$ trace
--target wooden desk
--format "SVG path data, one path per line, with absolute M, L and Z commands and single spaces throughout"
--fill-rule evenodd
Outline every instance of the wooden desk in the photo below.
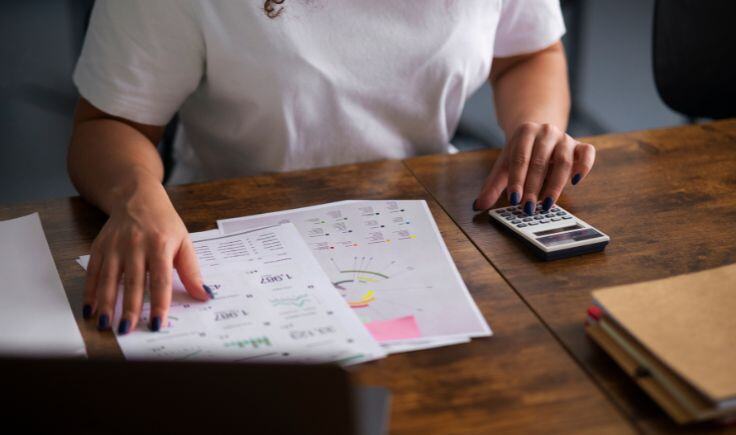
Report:
M 474 217 L 469 207 L 496 152 L 492 151 L 345 166 L 176 187 L 170 190 L 171 198 L 191 232 L 214 228 L 215 220 L 353 198 L 398 198 L 427 200 L 461 274 L 494 331 L 494 336 L 450 347 L 396 355 L 351 369 L 360 383 L 389 386 L 393 393 L 391 433 L 628 433 L 638 431 L 669 431 L 677 429 L 604 355 L 584 338 L 582 323 L 590 289 L 597 286 L 653 278 L 734 261 L 734 229 L 717 237 L 710 233 L 718 222 L 735 222 L 736 122 L 591 139 L 602 148 L 595 173 L 563 198 L 562 205 L 609 233 L 614 240 L 606 253 L 543 264 L 530 257 L 516 243 L 488 225 L 484 217 Z M 104 216 L 79 198 L 74 198 L 0 208 L 0 220 L 38 211 L 91 358 L 122 356 L 111 333 L 97 333 L 92 323 L 81 321 L 80 312 L 84 275 L 73 259 L 88 252 L 92 241 L 104 222 Z M 692 221 L 702 220 L 706 227 L 692 229 Z M 662 240 L 657 235 L 678 235 L 675 240 Z
M 590 291 L 599 287 L 654 279 L 736 263 L 736 119 L 702 125 L 611 135 L 588 138 L 598 149 L 597 163 L 591 175 L 577 186 L 568 188 L 559 202 L 565 208 L 610 235 L 612 240 L 604 253 L 584 256 L 551 262 L 538 261 L 509 235 L 489 227 L 487 217 L 471 211 L 471 205 L 479 189 L 480 181 L 499 153 L 488 150 L 449 156 L 432 156 L 410 159 L 406 163 L 418 179 L 535 313 L 624 412 L 643 431 L 669 433 L 682 430 L 674 425 L 585 335 L 582 325 L 591 300 Z

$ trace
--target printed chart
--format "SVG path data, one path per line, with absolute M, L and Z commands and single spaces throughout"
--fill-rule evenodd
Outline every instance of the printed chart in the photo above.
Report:
M 146 330 L 150 315 L 150 305 L 146 302 L 136 331 L 116 337 L 127 359 L 221 359 L 231 361 L 280 361 L 357 363 L 383 357 L 385 353 L 365 329 L 354 313 L 347 307 L 317 263 L 292 224 L 280 224 L 224 236 L 217 231 L 191 235 L 204 281 L 213 289 L 214 299 L 206 302 L 195 301 L 185 292 L 181 283 L 176 279 L 166 328 L 155 334 Z M 121 298 L 114 321 L 119 319 Z
M 346 201 L 293 210 L 219 221 L 218 225 L 223 235 L 251 228 L 286 222 L 293 223 L 330 279 L 335 289 L 354 311 L 374 337 L 385 345 L 395 344 L 400 350 L 411 350 L 413 344 L 420 348 L 431 344 L 426 339 L 445 340 L 462 340 L 467 338 L 490 335 L 491 331 L 468 292 L 446 248 L 425 201 L 402 200 L 398 201 Z

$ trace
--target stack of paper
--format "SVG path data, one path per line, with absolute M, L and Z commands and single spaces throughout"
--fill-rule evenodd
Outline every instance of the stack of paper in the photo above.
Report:
M 357 363 L 383 357 L 388 353 L 466 342 L 472 337 L 491 335 L 490 330 L 464 285 L 424 201 L 347 201 L 308 208 L 221 221 L 218 230 L 191 234 L 204 280 L 214 291 L 216 298 L 207 302 L 194 302 L 185 292 L 181 283 L 175 278 L 173 302 L 169 314 L 169 325 L 156 335 L 145 331 L 150 307 L 146 301 L 138 330 L 117 338 L 127 358 L 206 359 L 287 361 Z M 79 260 L 85 268 L 88 256 Z
M 425 201 L 419 200 L 345 201 L 279 212 L 218 221 L 218 226 L 224 235 L 250 228 L 286 222 L 293 223 L 330 280 L 374 337 L 391 353 L 464 342 L 473 337 L 489 336 L 491 331 L 466 288 L 448 251 Z
M 678 422 L 683 423 L 712 419 L 736 419 L 736 296 L 736 264 L 715 269 L 659 280 L 597 290 L 593 294 L 595 304 L 589 311 L 588 333 L 666 411 Z
M 34 214 L 0 223 L 0 277 L 2 281 L 0 293 L 0 355 L 24 356 L 83 357 L 86 356 L 84 344 L 59 277 L 44 234 L 38 214 Z

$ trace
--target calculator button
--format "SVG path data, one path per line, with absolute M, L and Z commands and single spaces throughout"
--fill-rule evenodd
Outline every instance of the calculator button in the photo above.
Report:
M 520 224 L 521 222 L 521 220 L 517 219 L 513 220 L 510 222 L 513 224 Z
M 519 228 L 525 227 L 528 225 L 524 223 L 519 223 L 521 224 L 515 225 Z
M 563 216 L 562 219 L 572 219 L 572 217 L 570 216 Z
M 509 207 L 505 209 L 506 211 L 510 212 L 516 209 L 516 207 Z
M 536 220 L 542 220 L 543 218 L 543 216 L 539 215 L 538 215 L 533 218 Z
M 562 220 L 558 217 L 555 217 L 550 220 L 552 221 L 558 221 Z
M 564 212 L 559 212 L 555 214 L 558 216 L 563 216 L 567 214 Z
M 555 216 L 551 213 L 549 213 L 544 216 L 547 218 L 551 218 Z
M 559 210 L 559 209 L 555 207 L 556 208 L 553 208 L 549 211 L 554 212 L 558 212 Z
M 538 225 L 539 223 L 540 222 L 532 221 L 527 224 L 530 226 Z
M 506 220 L 509 221 L 515 219 L 515 216 L 509 216 L 505 217 Z
M 542 224 L 550 222 L 549 219 L 544 219 L 539 222 L 542 223 Z
M 523 218 L 522 220 L 523 222 L 527 222 L 532 221 L 532 218 L 528 217 L 527 218 Z

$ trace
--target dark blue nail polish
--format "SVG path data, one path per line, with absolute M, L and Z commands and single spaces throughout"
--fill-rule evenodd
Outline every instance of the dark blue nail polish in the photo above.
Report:
M 524 206 L 524 212 L 528 215 L 530 215 L 534 213 L 535 207 L 534 203 L 531 201 L 527 201 Z
M 128 333 L 130 328 L 130 321 L 127 319 L 122 319 L 119 324 L 118 329 L 118 334 L 120 335 L 124 335 Z
M 92 314 L 92 306 L 89 304 L 84 304 L 83 308 L 82 313 L 84 319 L 87 319 L 91 318 Z
M 161 318 L 157 316 L 151 320 L 150 326 L 150 330 L 154 332 L 158 332 L 160 330 L 161 326 Z
M 543 209 L 545 212 L 549 211 L 554 203 L 554 201 L 552 197 L 546 197 L 544 201 L 543 202 Z
M 520 201 L 519 194 L 518 192 L 512 192 L 510 197 L 510 201 L 512 205 L 516 205 L 519 204 Z
M 215 297 L 213 292 L 211 288 L 205 284 L 203 284 L 203 287 L 206 293 L 209 295 L 210 299 L 214 299 Z
M 98 319 L 98 329 L 99 331 L 103 331 L 109 329 L 110 326 L 109 317 L 107 314 L 101 314 Z
M 572 179 L 572 184 L 575 185 L 579 183 L 582 177 L 581 178 L 581 174 L 577 173 L 579 174 L 575 174 Z

